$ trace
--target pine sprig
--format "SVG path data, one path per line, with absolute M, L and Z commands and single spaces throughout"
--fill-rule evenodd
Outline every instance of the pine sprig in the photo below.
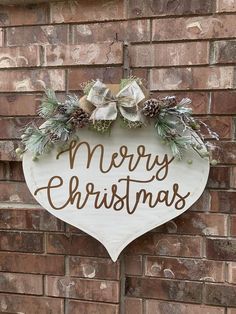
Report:
M 57 98 L 54 91 L 50 89 L 46 89 L 48 90 L 45 90 L 45 96 L 43 97 L 42 102 L 39 108 L 38 112 L 39 116 L 40 116 L 46 119 L 52 117 L 60 103 Z

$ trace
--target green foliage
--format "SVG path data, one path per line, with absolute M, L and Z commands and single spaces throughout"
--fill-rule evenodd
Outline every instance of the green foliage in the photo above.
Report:
M 45 96 L 43 97 L 42 102 L 39 108 L 38 112 L 40 116 L 46 119 L 52 117 L 56 110 L 59 104 L 60 104 L 56 96 L 54 91 L 50 89 L 47 89 L 45 92 Z

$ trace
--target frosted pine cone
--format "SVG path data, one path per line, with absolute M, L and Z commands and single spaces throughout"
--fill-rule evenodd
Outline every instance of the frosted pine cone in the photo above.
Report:
M 154 117 L 158 115 L 161 109 L 160 101 L 159 101 L 156 99 L 149 99 L 144 102 L 144 106 L 142 110 L 142 112 L 146 117 L 150 117 L 150 118 Z
M 167 97 L 163 98 L 164 106 L 170 108 L 175 107 L 177 105 L 177 101 L 175 96 L 165 96 Z
M 81 108 L 77 108 L 73 113 L 71 116 L 70 120 L 69 120 L 74 127 L 78 128 L 82 128 L 88 125 L 89 123 L 89 117 L 91 116 L 82 109 Z
M 60 114 L 65 115 L 67 112 L 67 110 L 65 106 L 61 104 L 62 105 L 59 105 L 57 109 Z

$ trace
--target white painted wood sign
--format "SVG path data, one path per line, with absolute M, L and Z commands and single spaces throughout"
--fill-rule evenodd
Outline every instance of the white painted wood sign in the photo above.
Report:
M 180 161 L 174 159 L 168 147 L 162 144 L 153 127 L 138 129 L 125 129 L 115 125 L 111 135 L 101 135 L 86 129 L 80 130 L 79 142 L 72 142 L 69 148 L 63 152 L 59 153 L 55 150 L 40 158 L 38 162 L 32 161 L 32 153 L 26 152 L 23 159 L 23 166 L 25 178 L 29 189 L 39 203 L 52 214 L 64 221 L 82 230 L 97 239 L 105 246 L 113 261 L 116 261 L 121 251 L 133 240 L 150 230 L 178 216 L 188 209 L 200 196 L 205 188 L 209 171 L 209 160 L 201 157 L 193 150 L 186 153 L 184 159 Z M 187 163 L 188 159 L 192 159 L 192 164 Z

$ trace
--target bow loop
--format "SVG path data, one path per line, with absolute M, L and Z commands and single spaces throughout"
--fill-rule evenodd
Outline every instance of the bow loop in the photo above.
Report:
M 93 104 L 97 108 L 92 112 L 91 119 L 96 120 L 116 120 L 118 112 L 119 111 L 124 118 L 134 122 L 137 121 L 141 121 L 141 117 L 138 111 L 138 104 L 146 98 L 142 90 L 135 80 L 128 84 L 115 95 L 113 95 L 109 88 L 103 83 L 98 79 L 91 88 L 87 97 L 87 100 Z

